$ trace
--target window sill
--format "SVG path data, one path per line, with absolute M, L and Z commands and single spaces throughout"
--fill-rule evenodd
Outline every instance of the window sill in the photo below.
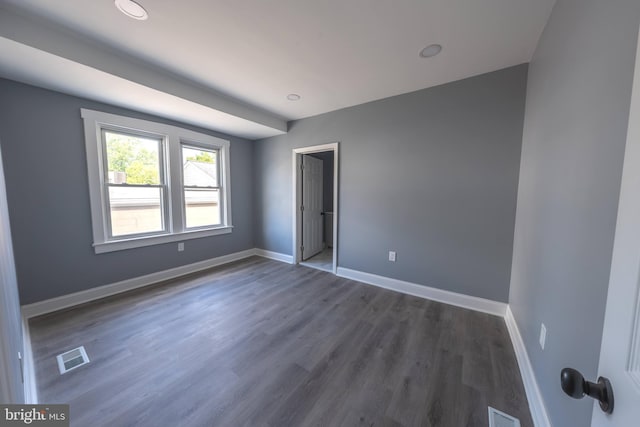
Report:
M 231 233 L 234 226 L 224 226 L 219 228 L 189 231 L 178 233 L 158 235 L 128 239 L 115 240 L 93 244 L 94 250 L 96 254 L 111 252 L 166 243 L 176 242 L 199 238 Z

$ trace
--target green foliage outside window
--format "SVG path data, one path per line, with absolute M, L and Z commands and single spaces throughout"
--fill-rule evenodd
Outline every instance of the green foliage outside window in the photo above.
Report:
M 194 156 L 189 156 L 185 159 L 187 160 L 213 164 L 215 163 L 215 158 L 213 154 L 213 153 L 205 151 L 200 151 L 199 153 Z
M 159 171 L 159 159 L 158 154 L 159 146 L 158 141 L 133 136 L 110 133 L 106 133 L 106 143 L 109 172 L 124 172 L 126 175 L 126 183 L 142 185 L 147 184 L 155 185 L 160 184 Z

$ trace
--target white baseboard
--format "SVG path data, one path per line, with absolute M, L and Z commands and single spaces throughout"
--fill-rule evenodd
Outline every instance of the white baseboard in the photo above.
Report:
M 266 250 L 257 248 L 253 250 L 255 251 L 255 255 L 270 259 L 279 261 L 291 264 L 293 264 L 293 256 Z
M 363 272 L 342 267 L 338 267 L 337 272 L 338 276 L 354 280 L 403 293 L 469 309 L 503 317 L 504 317 L 507 310 L 507 304 L 482 298 L 465 295 L 395 279 Z
M 228 263 L 255 255 L 255 249 L 247 250 L 226 255 L 146 275 L 113 283 L 58 297 L 35 303 L 22 306 L 22 311 L 23 315 L 26 319 L 78 305 L 156 283 Z
M 23 342 L 24 396 L 26 404 L 38 404 L 37 386 L 30 335 L 29 319 L 38 316 L 85 303 L 131 290 L 210 268 L 246 258 L 255 255 L 292 264 L 293 256 L 255 248 L 166 270 L 74 293 L 27 305 L 22 306 Z
M 246 258 L 255 255 L 270 259 L 293 264 L 293 256 L 255 248 L 138 277 L 27 305 L 22 307 L 23 325 L 24 357 L 25 401 L 35 405 L 38 401 L 34 366 L 28 322 L 30 318 L 92 301 L 188 274 Z M 469 296 L 413 283 L 367 273 L 338 266 L 337 275 L 346 278 L 411 295 L 490 314 L 504 317 L 516 354 L 535 427 L 551 427 L 549 420 L 525 347 L 510 309 L 507 304 L 481 298 Z
M 363 272 L 342 267 L 338 267 L 337 275 L 346 278 L 411 295 L 441 302 L 473 310 L 504 317 L 518 363 L 531 414 L 535 427 L 552 427 L 544 403 L 541 392 L 538 386 L 525 346 L 514 318 L 508 304 L 465 295 L 399 280 Z
M 531 414 L 535 427 L 552 427 L 544 403 L 541 392 L 537 383 L 533 369 L 520 332 L 510 307 L 507 307 L 505 318 L 506 325 L 514 348 L 525 390 Z
M 38 400 L 34 361 L 30 336 L 30 330 L 28 320 L 23 313 L 22 317 L 23 359 L 23 370 L 24 394 L 25 404 L 37 404 Z

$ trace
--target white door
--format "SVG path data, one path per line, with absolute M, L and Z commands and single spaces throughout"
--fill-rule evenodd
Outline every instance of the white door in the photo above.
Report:
M 24 403 L 24 392 L 21 363 L 18 357 L 18 353 L 22 354 L 22 328 L 16 276 L 10 230 L 2 160 L 0 152 L 0 403 Z
M 322 214 L 323 208 L 323 161 L 308 155 L 302 155 L 302 198 L 303 202 L 302 217 L 302 259 L 305 260 L 317 254 L 323 250 L 323 218 Z
M 611 269 L 598 375 L 608 378 L 611 382 L 614 396 L 613 414 L 607 415 L 601 411 L 598 404 L 594 405 L 592 427 L 623 427 L 640 425 L 640 235 L 640 41 L 639 39 L 626 149 Z

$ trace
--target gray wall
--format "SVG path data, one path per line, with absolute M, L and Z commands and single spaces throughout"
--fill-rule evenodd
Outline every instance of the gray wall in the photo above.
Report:
M 26 304 L 243 250 L 253 248 L 253 143 L 248 141 L 130 111 L 6 80 L 0 79 L 0 133 L 7 185 L 7 190 L 21 303 Z M 234 228 L 232 233 L 223 235 L 186 241 L 184 252 L 177 253 L 177 243 L 166 244 L 96 255 L 92 247 L 92 234 L 83 127 L 80 112 L 81 107 L 150 120 L 174 124 L 231 140 L 231 194 Z
M 292 205 L 291 153 L 293 148 L 340 141 L 339 235 L 338 250 L 340 266 L 475 296 L 506 302 L 508 298 L 526 84 L 527 66 L 522 65 L 456 82 L 337 111 L 290 123 L 289 134 L 258 141 L 255 148 L 256 188 L 256 247 L 287 254 L 292 254 Z M 397 250 L 397 263 L 389 263 L 386 256 L 389 250 Z
M 573 366 L 591 380 L 596 379 L 600 348 L 626 135 L 638 27 L 640 20 L 640 2 L 633 0 L 602 1 L 598 0 L 558 0 L 540 41 L 529 71 L 514 250 L 510 305 L 522 334 L 553 425 L 565 427 L 590 425 L 593 400 L 573 400 L 562 394 L 559 383 L 560 369 Z M 538 338 L 542 321 L 548 329 L 545 351 L 540 350 Z

